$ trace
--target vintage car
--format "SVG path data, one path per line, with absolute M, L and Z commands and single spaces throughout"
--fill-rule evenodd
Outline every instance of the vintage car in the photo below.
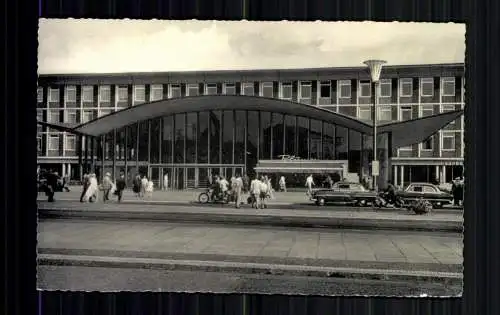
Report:
M 429 183 L 411 183 L 402 191 L 397 191 L 396 194 L 397 197 L 402 200 L 404 205 L 408 205 L 413 203 L 421 198 L 428 201 L 432 204 L 433 208 L 441 208 L 445 205 L 451 204 L 453 200 L 453 196 L 446 192 L 441 191 L 437 186 Z
M 365 206 L 369 204 L 373 204 L 377 198 L 377 193 L 368 190 L 359 183 L 347 182 L 338 182 L 330 189 L 320 189 L 313 191 L 312 195 L 310 199 L 315 202 L 317 206 L 322 206 L 328 203 L 344 203 L 361 206 Z

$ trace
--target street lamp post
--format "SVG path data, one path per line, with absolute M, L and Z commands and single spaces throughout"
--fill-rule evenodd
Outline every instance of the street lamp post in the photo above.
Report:
M 381 60 L 368 60 L 363 62 L 369 68 L 371 79 L 372 100 L 373 106 L 372 105 L 373 127 L 373 152 L 372 169 L 373 187 L 375 191 L 378 191 L 377 177 L 379 176 L 379 163 L 377 153 L 377 101 L 377 97 L 378 85 L 381 73 L 382 67 L 387 61 Z

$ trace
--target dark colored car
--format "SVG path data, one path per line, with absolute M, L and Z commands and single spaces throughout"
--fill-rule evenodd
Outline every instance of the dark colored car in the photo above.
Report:
M 397 191 L 395 195 L 402 200 L 405 205 L 408 205 L 413 203 L 421 198 L 428 201 L 432 204 L 433 208 L 442 208 L 443 206 L 451 204 L 453 200 L 453 196 L 446 192 L 441 191 L 437 186 L 429 183 L 411 183 L 402 191 Z
M 322 206 L 328 203 L 346 203 L 354 205 L 365 206 L 369 204 L 373 204 L 377 198 L 377 194 L 375 192 L 367 190 L 364 186 L 359 183 L 347 182 L 336 182 L 332 189 L 320 189 L 316 190 L 312 193 L 311 200 L 315 202 L 317 206 Z

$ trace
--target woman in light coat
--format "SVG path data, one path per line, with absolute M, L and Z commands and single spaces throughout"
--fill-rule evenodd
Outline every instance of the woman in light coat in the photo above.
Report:
M 86 192 L 84 197 L 84 201 L 88 201 L 92 202 L 97 201 L 98 197 L 98 191 L 99 191 L 97 179 L 95 174 L 93 173 L 89 175 L 89 184 Z

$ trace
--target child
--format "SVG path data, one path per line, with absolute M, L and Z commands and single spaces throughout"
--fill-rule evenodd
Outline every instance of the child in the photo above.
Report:
M 146 193 L 146 197 L 149 199 L 153 198 L 152 197 L 153 190 L 154 184 L 152 180 L 149 180 L 147 183 L 145 191 Z

